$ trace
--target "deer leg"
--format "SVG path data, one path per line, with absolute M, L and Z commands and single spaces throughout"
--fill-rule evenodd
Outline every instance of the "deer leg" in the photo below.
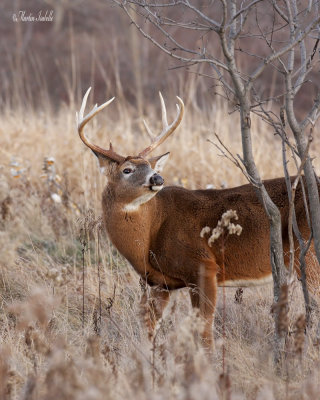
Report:
M 164 310 L 169 301 L 170 297 L 169 291 L 157 286 L 149 288 L 145 288 L 144 292 L 142 296 L 140 304 L 143 316 L 144 322 L 147 327 L 150 340 L 153 335 L 154 329 L 158 321 L 162 316 Z
M 201 335 L 204 347 L 210 351 L 214 349 L 213 331 L 212 333 L 213 317 L 215 308 L 217 292 L 217 286 L 216 273 L 209 271 L 201 271 L 199 278 L 199 282 L 197 286 L 190 290 L 190 295 L 192 306 L 199 309 L 200 315 L 204 320 L 204 328 Z

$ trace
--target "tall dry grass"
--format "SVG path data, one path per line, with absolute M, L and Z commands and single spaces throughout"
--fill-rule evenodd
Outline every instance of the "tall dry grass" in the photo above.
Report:
M 275 374 L 272 359 L 273 320 L 270 311 L 272 303 L 272 287 L 246 289 L 241 296 L 232 289 L 226 290 L 225 339 L 223 334 L 222 297 L 219 292 L 214 331 L 217 352 L 209 360 L 198 340 L 201 323 L 192 311 L 187 290 L 175 293 L 153 339 L 149 340 L 140 303 L 141 290 L 138 276 L 112 246 L 100 226 L 101 205 L 100 199 L 105 181 L 99 174 L 95 158 L 79 139 L 75 128 L 75 113 L 87 84 L 96 86 L 91 101 L 103 101 L 102 95 L 117 96 L 116 101 L 85 129 L 92 140 L 106 147 L 111 139 L 117 152 L 125 155 L 134 154 L 145 146 L 148 138 L 141 122 L 144 116 L 156 132 L 160 125 L 157 89 L 162 89 L 167 102 L 169 117 L 173 118 L 175 94 L 181 95 L 186 105 L 186 115 L 181 127 L 161 148 L 162 152 L 170 151 L 171 155 L 164 174 L 167 184 L 183 185 L 189 189 L 232 186 L 246 183 L 243 175 L 206 140 L 213 141 L 215 132 L 234 154 L 241 153 L 238 114 L 229 112 L 221 98 L 212 99 L 211 84 L 194 74 L 167 72 L 167 63 L 157 58 L 153 49 L 141 44 L 124 19 L 104 1 L 97 0 L 81 7 L 72 2 L 55 2 L 56 11 L 66 3 L 65 18 L 45 26 L 1 24 L 0 32 L 9 39 L 1 43 L 6 62 L 1 65 L 0 159 L 0 399 L 48 400 L 53 399 L 232 399 L 315 399 L 319 397 L 319 341 L 314 326 L 305 337 L 296 322 L 304 307 L 299 282 L 295 283 L 290 294 L 288 356 L 279 376 Z M 253 119 L 254 149 L 257 164 L 264 179 L 283 175 L 280 140 L 258 120 Z M 11 1 L 5 0 L 2 16 L 11 17 Z M 222 376 L 222 347 L 226 349 L 226 375 Z M 316 136 L 311 151 L 316 156 L 320 147 Z M 117 16 L 117 30 L 110 21 Z M 32 5 L 35 10 L 41 2 L 34 0 Z M 320 166 L 317 158 L 314 163 L 318 172 Z
M 319 345 L 314 327 L 301 337 L 299 355 L 295 350 L 296 319 L 303 311 L 303 299 L 299 283 L 295 283 L 290 294 L 289 333 L 287 348 L 288 355 L 280 376 L 275 374 L 272 362 L 273 321 L 270 312 L 272 301 L 272 288 L 245 289 L 240 301 L 235 301 L 235 290 L 227 289 L 225 325 L 225 344 L 222 333 L 222 301 L 220 292 L 215 321 L 216 352 L 211 360 L 205 355 L 198 338 L 201 323 L 191 309 L 187 292 L 183 290 L 175 294 L 164 317 L 158 327 L 153 341 L 149 341 L 139 303 L 141 292 L 138 276 L 111 245 L 104 232 L 99 229 L 101 209 L 100 198 L 105 178 L 99 175 L 94 155 L 81 144 L 75 129 L 75 108 L 64 106 L 56 113 L 46 109 L 42 111 L 3 109 L 1 117 L 0 208 L 0 320 L 0 398 L 5 399 L 168 399 L 314 399 L 319 397 Z M 184 98 L 187 105 L 186 117 L 179 131 L 161 147 L 162 152 L 171 151 L 170 161 L 164 174 L 167 184 L 179 184 L 191 189 L 213 185 L 218 188 L 246 183 L 240 171 L 227 161 L 207 139 L 213 140 L 215 131 L 234 154 L 240 153 L 241 146 L 237 114 L 231 114 L 219 101 L 202 112 L 191 96 Z M 148 139 L 137 114 L 130 104 L 122 100 L 115 102 L 87 128 L 87 133 L 95 142 L 106 146 L 111 137 L 117 151 L 125 155 L 134 154 L 145 145 Z M 254 120 L 253 132 L 256 161 L 264 179 L 282 175 L 281 143 L 260 121 Z M 159 126 L 159 107 L 150 105 L 146 114 L 155 131 Z M 54 157 L 55 172 L 49 173 L 43 170 L 44 157 Z M 227 377 L 221 377 L 223 345 L 226 350 Z M 171 117 L 174 109 L 174 97 L 167 97 L 168 110 Z M 317 155 L 319 143 L 316 138 L 311 151 Z

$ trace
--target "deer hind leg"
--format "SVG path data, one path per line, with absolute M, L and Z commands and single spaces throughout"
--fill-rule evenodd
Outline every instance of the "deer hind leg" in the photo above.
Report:
M 204 270 L 200 272 L 198 285 L 194 288 L 190 290 L 190 294 L 191 302 L 193 307 L 199 309 L 200 313 L 200 317 L 204 318 L 204 328 L 201 334 L 202 340 L 204 347 L 210 351 L 212 351 L 214 347 L 213 332 L 213 319 L 216 301 L 217 291 L 217 284 L 216 273 L 212 271 L 208 271 Z
M 169 301 L 170 297 L 169 291 L 158 286 L 155 286 L 150 288 L 145 288 L 143 294 L 141 298 L 140 305 L 143 318 L 145 324 L 148 330 L 148 335 L 150 339 L 153 337 L 154 330 L 157 323 L 162 316 L 163 312 Z

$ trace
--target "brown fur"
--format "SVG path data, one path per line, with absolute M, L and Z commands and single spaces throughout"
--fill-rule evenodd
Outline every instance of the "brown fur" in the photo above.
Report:
M 159 175 L 168 157 L 168 153 L 148 160 L 145 157 L 168 137 L 177 127 L 182 119 L 184 107 L 182 100 L 178 98 L 179 105 L 177 117 L 173 123 L 168 125 L 164 103 L 161 95 L 163 130 L 137 157 L 124 157 L 114 152 L 111 143 L 108 151 L 89 142 L 83 131 L 85 124 L 111 101 L 94 108 L 86 117 L 83 114 L 90 89 L 87 90 L 78 116 L 78 129 L 81 140 L 92 149 L 98 158 L 100 166 L 107 176 L 108 184 L 104 191 L 102 203 L 105 226 L 114 245 L 131 264 L 145 282 L 149 284 L 154 298 L 150 300 L 150 327 L 154 325 L 168 301 L 170 290 L 189 287 L 192 305 L 200 309 L 200 313 L 205 320 L 203 338 L 210 348 L 212 343 L 212 323 L 216 300 L 217 286 L 223 281 L 222 272 L 223 258 L 219 240 L 209 247 L 207 240 L 200 237 L 201 229 L 207 226 L 215 228 L 223 213 L 230 209 L 236 211 L 243 230 L 240 237 L 233 235 L 229 236 L 224 255 L 225 281 L 246 283 L 251 281 L 258 284 L 271 276 L 269 246 L 269 222 L 252 186 L 246 185 L 230 189 L 218 190 L 189 190 L 179 187 L 169 187 L 162 189 L 163 179 Z M 288 197 L 284 178 L 265 181 L 267 191 L 281 212 L 284 250 L 288 261 L 289 242 L 288 237 L 288 218 L 289 212 Z M 304 238 L 308 239 L 309 231 L 306 221 L 302 193 L 299 187 L 296 193 L 296 215 L 299 227 Z M 315 279 L 314 285 L 319 285 L 319 270 L 312 268 L 311 255 L 307 261 L 308 265 L 307 274 L 310 281 Z M 148 301 L 145 293 L 142 300 Z M 155 299 L 159 300 L 157 307 Z
M 102 203 L 106 228 L 114 245 L 148 284 L 154 288 L 153 295 L 161 299 L 162 304 L 167 304 L 164 300 L 170 290 L 186 287 L 190 287 L 192 305 L 199 308 L 206 321 L 204 338 L 210 347 L 212 340 L 212 321 L 216 298 L 217 284 L 221 283 L 221 265 L 222 261 L 221 244 L 218 240 L 211 248 L 205 239 L 199 237 L 203 226 L 215 227 L 222 214 L 229 209 L 236 210 L 239 217 L 238 223 L 243 227 L 241 236 L 231 235 L 228 239 L 225 252 L 225 280 L 240 280 L 261 279 L 271 274 L 269 248 L 269 222 L 252 186 L 248 185 L 222 190 L 189 190 L 179 187 L 167 187 L 158 192 L 153 198 L 141 205 L 137 211 L 128 212 L 123 209 L 125 203 L 119 199 L 124 197 L 118 194 L 121 184 L 116 173 L 104 191 Z M 264 181 L 266 189 L 281 212 L 284 248 L 285 252 L 289 252 L 288 234 L 287 230 L 289 209 L 287 192 L 284 178 Z M 296 195 L 296 213 L 299 226 L 305 238 L 308 238 L 309 232 L 306 222 L 302 194 L 299 186 Z M 132 191 L 126 189 L 127 197 L 124 202 L 129 202 L 129 198 L 134 192 L 137 197 L 139 187 Z M 150 163 L 141 160 L 129 159 L 140 166 Z M 158 317 L 162 314 L 158 312 Z

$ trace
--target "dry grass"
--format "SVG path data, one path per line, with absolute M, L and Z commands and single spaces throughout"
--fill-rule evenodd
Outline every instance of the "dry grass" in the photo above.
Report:
M 215 321 L 216 353 L 209 361 L 198 342 L 199 322 L 191 309 L 187 292 L 183 290 L 176 294 L 157 330 L 155 340 L 150 344 L 141 320 L 139 279 L 132 269 L 110 244 L 104 233 L 100 233 L 100 251 L 98 245 L 100 197 L 104 182 L 97 169 L 93 155 L 82 145 L 76 134 L 73 109 L 61 108 L 57 114 L 7 110 L 1 115 L 0 216 L 0 321 L 0 399 L 7 399 L 139 399 L 302 399 L 314 399 L 320 397 L 319 376 L 319 346 L 315 346 L 316 335 L 315 328 L 309 329 L 303 344 L 299 333 L 299 354 L 295 354 L 295 322 L 304 309 L 298 281 L 290 294 L 288 358 L 279 377 L 275 374 L 272 363 L 273 320 L 270 311 L 272 300 L 272 287 L 244 291 L 241 301 L 234 301 L 235 290 L 227 289 L 226 310 L 226 363 L 229 375 L 222 377 L 222 301 L 220 292 Z M 220 104 L 200 115 L 195 104 L 188 103 L 187 116 L 182 127 L 160 150 L 171 150 L 171 160 L 164 174 L 167 184 L 182 184 L 188 188 L 232 186 L 245 182 L 244 177 L 205 140 L 217 132 L 233 153 L 240 153 L 241 144 L 236 114 L 229 115 Z M 88 128 L 88 134 L 103 145 L 110 136 L 118 152 L 131 155 L 142 147 L 147 138 L 129 105 L 116 103 Z M 253 121 L 256 160 L 264 178 L 283 175 L 280 142 L 257 121 Z M 47 176 L 41 177 L 44 157 L 55 157 L 56 185 L 49 181 Z M 156 129 L 158 111 L 150 107 L 148 119 Z M 320 147 L 316 139 L 311 152 L 317 154 Z M 62 203 L 55 202 L 52 197 L 53 192 L 61 197 Z M 101 289 L 101 320 L 100 313 L 99 285 Z M 173 109 L 171 97 L 167 108 Z M 13 167 L 19 177 L 12 176 Z M 19 164 L 14 167 L 13 158 Z

